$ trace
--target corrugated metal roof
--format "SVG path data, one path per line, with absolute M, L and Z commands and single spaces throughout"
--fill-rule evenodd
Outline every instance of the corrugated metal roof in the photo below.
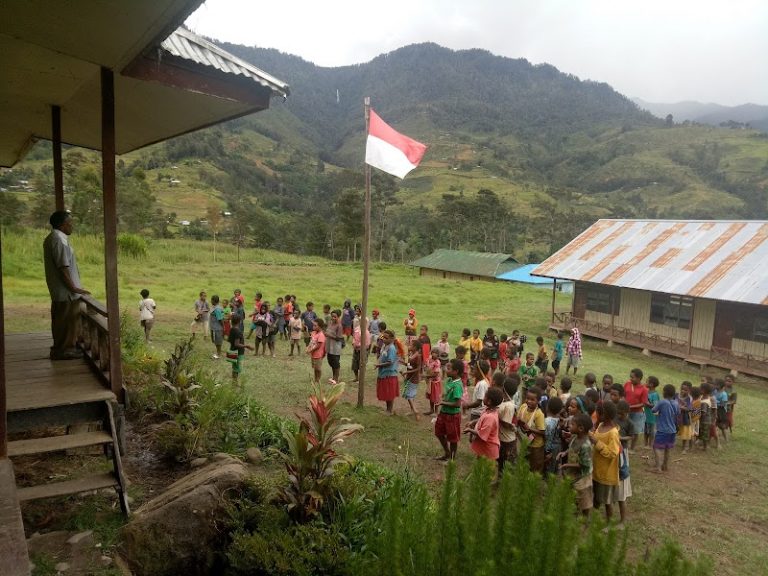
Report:
M 495 277 L 499 274 L 516 268 L 521 265 L 509 254 L 477 252 L 443 249 L 439 249 L 430 254 L 411 263 L 412 266 L 467 274 L 488 277 Z
M 600 220 L 559 251 L 546 260 L 533 271 L 535 275 L 718 300 L 768 305 L 768 221 L 716 221 Z
M 244 76 L 270 89 L 278 95 L 286 97 L 290 94 L 290 88 L 287 84 L 226 51 L 212 43 L 184 28 L 179 28 L 161 43 L 161 47 L 172 55 L 192 61 L 202 65 L 209 66 L 225 73 Z
M 513 270 L 496 275 L 496 278 L 500 280 L 530 284 L 553 284 L 554 280 L 553 278 L 537 276 L 531 275 L 531 272 L 541 264 L 525 264 Z

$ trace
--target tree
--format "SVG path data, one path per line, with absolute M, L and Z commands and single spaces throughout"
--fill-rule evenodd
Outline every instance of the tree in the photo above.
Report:
M 673 127 L 674 125 L 673 115 L 671 113 L 667 115 L 665 119 L 665 123 L 666 127 Z

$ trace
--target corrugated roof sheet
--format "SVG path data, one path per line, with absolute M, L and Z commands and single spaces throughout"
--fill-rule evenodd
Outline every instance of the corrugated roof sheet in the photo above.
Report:
M 530 284 L 553 284 L 554 280 L 553 278 L 537 276 L 531 275 L 531 272 L 541 264 L 525 264 L 513 270 L 496 275 L 496 278 L 500 280 Z
M 495 277 L 499 274 L 521 266 L 510 254 L 477 252 L 443 249 L 439 249 L 430 254 L 411 263 L 412 266 L 467 274 L 488 277 Z
M 270 89 L 279 96 L 286 97 L 290 94 L 290 88 L 287 84 L 226 51 L 212 43 L 184 28 L 179 28 L 161 43 L 161 47 L 172 55 L 192 61 L 202 65 L 209 66 L 225 73 L 244 76 Z
M 535 275 L 596 283 L 628 288 L 727 301 L 768 305 L 768 221 L 717 221 L 599 220 L 570 243 L 546 260 L 533 271 Z

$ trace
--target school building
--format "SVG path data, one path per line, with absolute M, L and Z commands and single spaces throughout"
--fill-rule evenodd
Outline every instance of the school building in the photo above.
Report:
M 498 275 L 520 267 L 520 263 L 508 254 L 479 252 L 443 249 L 438 249 L 429 255 L 414 261 L 410 264 L 419 268 L 419 276 L 430 276 L 454 280 L 479 280 L 494 281 Z
M 584 335 L 633 346 L 677 357 L 702 366 L 710 365 L 768 378 L 768 221 L 689 221 L 604 219 L 597 222 L 535 269 L 532 275 L 570 280 L 576 283 L 570 311 L 557 311 L 554 290 L 551 329 L 565 329 L 576 325 Z

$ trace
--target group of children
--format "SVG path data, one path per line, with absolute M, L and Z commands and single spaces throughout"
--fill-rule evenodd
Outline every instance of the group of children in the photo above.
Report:
M 577 507 L 584 515 L 604 507 L 607 519 L 612 518 L 614 506 L 618 505 L 621 523 L 626 519 L 626 502 L 632 494 L 629 456 L 634 453 L 640 438 L 644 438 L 643 448 L 654 450 L 651 471 L 662 474 L 669 469 L 670 453 L 680 439 L 683 455 L 698 445 L 705 452 L 711 440 L 719 445 L 732 433 L 734 408 L 737 400 L 733 376 L 729 375 L 722 380 L 705 377 L 698 388 L 686 381 L 677 389 L 671 384 L 664 385 L 659 395 L 659 379 L 649 375 L 644 383 L 642 370 L 633 368 L 625 385 L 615 383 L 612 376 L 604 375 L 600 390 L 596 385 L 596 376 L 590 372 L 584 376 L 584 394 L 572 394 L 573 380 L 567 376 L 561 377 L 559 389 L 555 387 L 556 373 L 551 370 L 534 374 L 522 365 L 516 374 L 493 369 L 488 361 L 481 359 L 472 368 L 460 357 L 461 351 L 457 349 L 457 356 L 447 364 L 447 380 L 440 400 L 434 432 L 444 451 L 438 460 L 447 461 L 455 457 L 462 433 L 470 435 L 470 449 L 478 456 L 495 460 L 500 471 L 520 454 L 526 458 L 531 471 L 547 475 L 560 475 L 570 479 L 576 494 Z M 474 375 L 475 385 L 471 397 L 467 391 L 467 378 Z M 462 426 L 462 413 L 467 413 L 466 425 Z

